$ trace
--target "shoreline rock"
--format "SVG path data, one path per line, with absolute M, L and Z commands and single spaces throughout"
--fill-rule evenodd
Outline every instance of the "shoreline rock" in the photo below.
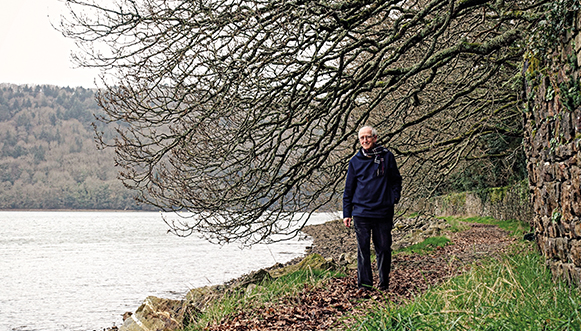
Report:
M 125 317 L 123 325 L 117 328 L 106 330 L 131 331 L 171 331 L 185 327 L 193 321 L 211 303 L 230 291 L 242 291 L 248 293 L 252 291 L 258 284 L 267 279 L 274 279 L 296 271 L 310 269 L 337 269 L 337 265 L 329 259 L 324 258 L 318 254 L 310 254 L 302 259 L 299 263 L 286 265 L 276 268 L 262 269 L 252 272 L 233 281 L 228 285 L 218 285 L 195 288 L 188 292 L 184 300 L 177 300 L 165 299 L 152 296 L 147 297 L 134 314 L 128 312 L 122 315 Z

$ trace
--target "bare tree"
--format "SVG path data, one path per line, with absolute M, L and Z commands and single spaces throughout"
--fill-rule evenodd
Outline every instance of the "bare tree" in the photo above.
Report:
M 71 12 L 61 25 L 62 33 L 76 40 L 82 52 L 76 53 L 79 64 L 103 68 L 103 89 L 97 99 L 107 114 L 102 120 L 119 123 L 118 137 L 113 144 L 124 184 L 139 191 L 141 201 L 169 210 L 192 212 L 194 216 L 173 227 L 178 234 L 201 233 L 215 241 L 241 240 L 245 245 L 272 239 L 272 235 L 295 236 L 311 213 L 323 208 L 336 208 L 342 190 L 347 161 L 357 149 L 356 131 L 362 124 L 374 124 L 382 134 L 382 141 L 396 156 L 404 172 L 404 196 L 423 197 L 432 194 L 443 178 L 463 160 L 480 158 L 488 153 L 480 138 L 489 135 L 522 135 L 516 90 L 508 87 L 518 75 L 526 33 L 537 21 L 546 0 L 281 1 L 239 0 L 166 1 L 162 0 L 118 0 L 107 5 L 91 0 L 66 0 Z

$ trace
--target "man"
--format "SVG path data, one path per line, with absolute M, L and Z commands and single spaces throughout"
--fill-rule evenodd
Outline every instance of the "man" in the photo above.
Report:
M 370 240 L 373 239 L 379 276 L 378 288 L 383 291 L 388 289 L 391 260 L 391 249 L 392 239 L 391 230 L 393 225 L 394 205 L 399 202 L 402 184 L 402 178 L 397 167 L 394 155 L 386 148 L 377 144 L 378 135 L 375 129 L 369 126 L 365 126 L 359 130 L 359 141 L 362 148 L 349 162 L 343 199 L 343 214 L 345 226 L 350 227 L 352 223 L 355 229 L 358 246 L 358 294 L 362 294 L 373 288 L 373 277 L 371 267 Z

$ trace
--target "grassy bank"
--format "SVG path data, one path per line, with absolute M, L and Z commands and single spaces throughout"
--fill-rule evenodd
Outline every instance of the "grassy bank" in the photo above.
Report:
M 284 276 L 270 280 L 266 280 L 254 287 L 252 286 L 225 294 L 220 300 L 209 305 L 197 319 L 195 323 L 190 324 L 185 330 L 190 331 L 204 330 L 210 325 L 216 322 L 221 321 L 243 310 L 251 311 L 268 309 L 269 303 L 275 302 L 284 297 L 293 296 L 308 287 L 313 288 L 324 285 L 325 280 L 335 277 L 343 277 L 346 275 L 337 271 L 317 270 L 310 269 L 308 270 L 300 270 Z
M 533 242 L 518 241 L 499 257 L 490 257 L 475 264 L 463 275 L 453 278 L 403 304 L 395 304 L 386 296 L 375 296 L 367 300 L 366 304 L 357 306 L 352 311 L 347 311 L 336 325 L 336 330 L 581 330 L 581 290 L 560 282 L 555 282 Z M 261 311 L 284 296 L 291 297 L 305 288 L 323 287 L 329 278 L 342 276 L 335 273 L 311 270 L 294 273 L 262 284 L 251 290 L 230 293 L 199 315 L 196 323 L 189 326 L 186 330 L 203 330 L 214 322 L 227 319 L 233 314 L 242 310 Z M 469 219 L 446 218 L 458 232 L 463 228 L 459 221 L 464 221 L 498 225 L 520 238 L 528 231 L 528 224 L 516 221 L 499 221 L 489 218 L 475 218 Z M 422 254 L 436 246 L 450 244 L 443 238 L 428 240 L 412 249 L 408 248 L 402 254 Z
M 532 243 L 520 242 L 512 247 L 510 251 L 499 259 L 490 259 L 474 267 L 468 272 L 424 293 L 405 305 L 396 305 L 388 301 L 378 301 L 368 313 L 362 316 L 352 317 L 350 330 L 533 330 L 581 330 L 581 294 L 578 288 L 573 288 L 563 282 L 553 282 L 551 274 Z

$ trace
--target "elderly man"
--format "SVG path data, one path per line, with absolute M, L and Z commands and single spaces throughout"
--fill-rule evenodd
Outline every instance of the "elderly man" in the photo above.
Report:
M 373 276 L 371 267 L 370 242 L 372 238 L 375 248 L 377 265 L 379 276 L 378 290 L 387 290 L 389 283 L 389 275 L 391 263 L 391 249 L 392 239 L 391 230 L 393 225 L 394 205 L 399 202 L 402 184 L 402 178 L 397 167 L 394 155 L 386 148 L 377 144 L 378 135 L 375 129 L 366 125 L 359 130 L 359 141 L 362 148 L 349 162 L 343 199 L 343 214 L 345 226 L 349 227 L 353 224 L 355 229 L 358 246 L 358 294 L 362 294 L 373 288 Z

